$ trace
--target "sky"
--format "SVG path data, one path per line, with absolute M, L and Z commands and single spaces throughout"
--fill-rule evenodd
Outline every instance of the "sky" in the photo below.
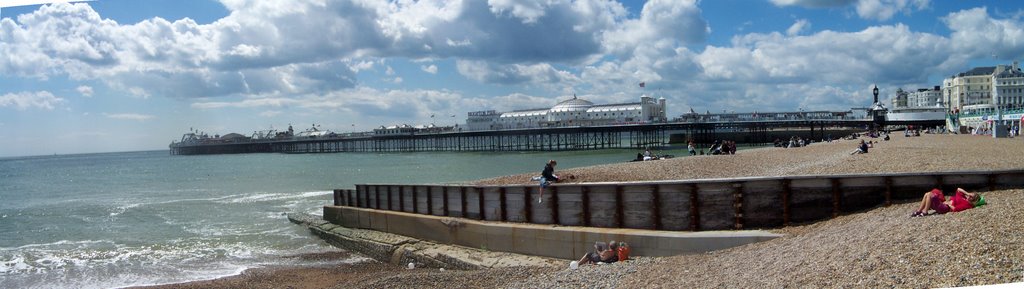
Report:
M 492 109 L 500 111 L 549 107 L 574 95 L 598 103 L 637 102 L 642 94 L 667 98 L 669 118 L 690 111 L 747 111 L 843 110 L 871 105 L 870 87 L 877 84 L 885 101 L 899 88 L 912 89 L 940 86 L 942 79 L 977 66 L 992 66 L 1024 59 L 1024 1 L 838 0 L 663 0 L 641 1 L 585 0 L 314 0 L 292 1 L 248 0 L 111 0 L 19 6 L 55 1 L 35 0 L 0 0 L 0 129 L 5 135 L 0 145 L 0 157 L 164 149 L 192 128 L 212 135 L 294 127 L 298 132 L 314 125 L 336 132 L 366 131 L 386 124 L 464 124 L 467 112 Z

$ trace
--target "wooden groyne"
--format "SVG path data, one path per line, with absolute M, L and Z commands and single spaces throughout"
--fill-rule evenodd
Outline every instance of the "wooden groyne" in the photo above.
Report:
M 878 174 L 796 176 L 611 183 L 555 184 L 544 191 L 543 202 L 538 203 L 539 189 L 537 185 L 484 186 L 462 185 L 428 185 L 362 184 L 353 189 L 334 190 L 334 205 L 491 221 L 613 228 L 627 228 L 682 231 L 723 230 L 779 227 L 791 224 L 828 219 L 842 214 L 890 204 L 895 201 L 920 199 L 923 193 L 934 187 L 950 193 L 957 187 L 973 190 L 988 190 L 1024 187 L 1024 170 Z

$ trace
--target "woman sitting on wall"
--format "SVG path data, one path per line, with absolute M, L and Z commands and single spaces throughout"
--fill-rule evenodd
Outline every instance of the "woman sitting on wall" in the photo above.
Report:
M 947 200 L 945 198 L 942 191 L 936 188 L 924 194 L 919 208 L 910 216 L 918 217 L 927 215 L 928 210 L 934 210 L 936 214 L 944 214 L 951 211 L 957 212 L 984 205 L 986 204 L 984 197 L 976 193 L 971 193 L 961 188 L 957 188 L 956 194 Z

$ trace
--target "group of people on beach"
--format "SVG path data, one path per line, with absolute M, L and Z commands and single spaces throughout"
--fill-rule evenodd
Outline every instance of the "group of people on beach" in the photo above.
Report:
M 772 142 L 775 147 L 788 148 L 803 147 L 809 145 L 813 142 L 811 139 L 805 139 L 798 136 L 792 136 L 789 141 L 784 141 L 777 138 Z M 828 141 L 831 141 L 831 135 L 829 135 Z
M 617 242 L 613 240 L 606 243 L 599 241 L 594 243 L 594 251 L 589 252 L 582 257 L 577 263 L 581 265 L 586 264 L 603 264 L 614 263 L 620 261 L 624 261 L 628 259 L 631 252 L 630 247 L 624 242 Z
M 721 141 L 716 139 L 709 148 L 707 153 L 710 155 L 734 155 L 736 151 L 736 142 L 727 140 Z
M 646 148 L 643 153 L 638 153 L 635 159 L 630 161 L 643 161 L 658 160 L 669 159 L 674 157 L 674 155 L 667 155 L 665 154 L 659 155 L 652 153 L 651 148 Z

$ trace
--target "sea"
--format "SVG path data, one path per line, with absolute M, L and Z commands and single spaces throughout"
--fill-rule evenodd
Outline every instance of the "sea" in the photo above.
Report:
M 557 152 L 479 152 L 354 153 L 306 154 L 254 154 L 175 156 L 163 150 L 154 151 L 0 158 L 0 288 L 108 288 L 175 283 L 211 279 L 239 274 L 246 269 L 281 265 L 292 266 L 343 264 L 361 261 L 357 254 L 352 259 L 323 261 L 295 256 L 340 251 L 311 234 L 306 228 L 288 222 L 286 214 L 292 212 L 322 215 L 322 206 L 331 204 L 332 189 L 353 188 L 355 184 L 376 183 L 452 183 L 512 174 L 540 172 L 548 159 L 558 159 L 558 169 L 623 162 L 633 158 L 637 152 L 632 150 L 612 150 Z

